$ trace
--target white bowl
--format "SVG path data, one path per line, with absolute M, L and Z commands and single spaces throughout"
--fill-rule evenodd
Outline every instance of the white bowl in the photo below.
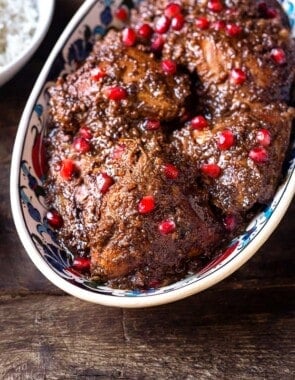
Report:
M 68 269 L 70 262 L 70 257 L 59 247 L 53 232 L 47 224 L 44 216 L 46 212 L 42 196 L 42 186 L 44 178 L 44 171 L 42 167 L 42 137 L 46 123 L 48 101 L 47 88 L 58 73 L 72 71 L 76 61 L 83 60 L 88 53 L 94 34 L 102 34 L 110 27 L 114 25 L 109 8 L 103 5 L 101 1 L 86 0 L 69 24 L 55 46 L 44 67 L 34 87 L 23 114 L 18 130 L 13 153 L 11 171 L 11 206 L 16 227 L 21 240 L 28 254 L 39 270 L 54 284 L 70 294 L 85 300 L 110 306 L 129 307 L 143 307 L 159 305 L 178 300 L 197 293 L 217 283 L 235 271 L 253 255 L 269 237 L 276 227 L 285 213 L 294 194 L 295 186 L 295 145 L 293 140 L 293 147 L 290 154 L 286 160 L 284 170 L 284 178 L 272 202 L 254 218 L 242 234 L 238 236 L 230 243 L 225 251 L 197 274 L 189 275 L 182 280 L 165 287 L 143 291 L 119 290 L 93 283 L 84 277 L 73 273 Z M 289 0 L 283 4 L 289 12 L 290 20 L 294 26 L 294 6 L 289 10 Z M 119 2 L 115 1 L 112 7 L 117 7 Z
M 37 49 L 45 36 L 50 24 L 52 18 L 54 7 L 55 0 L 37 0 L 36 2 L 38 13 L 38 20 L 36 30 L 28 47 L 21 52 L 21 54 L 8 64 L 3 67 L 0 67 L 0 86 L 1 86 L 11 79 L 27 62 L 31 57 Z

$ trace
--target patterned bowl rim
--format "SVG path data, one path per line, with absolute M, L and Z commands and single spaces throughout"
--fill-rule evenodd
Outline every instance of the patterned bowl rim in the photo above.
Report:
M 25 107 L 24 111 L 19 124 L 14 146 L 11 165 L 10 180 L 10 194 L 12 214 L 18 235 L 30 258 L 43 275 L 50 281 L 58 287 L 67 293 L 87 301 L 108 306 L 125 307 L 129 308 L 148 307 L 160 305 L 180 300 L 202 291 L 218 283 L 233 273 L 251 258 L 264 243 L 274 231 L 280 222 L 288 208 L 295 193 L 295 169 L 293 169 L 284 188 L 278 204 L 267 221 L 265 227 L 260 230 L 257 236 L 240 252 L 223 266 L 218 266 L 206 276 L 186 285 L 176 289 L 158 294 L 148 294 L 143 297 L 112 295 L 98 293 L 87 289 L 83 289 L 75 284 L 69 282 L 52 269 L 34 245 L 23 218 L 21 201 L 19 191 L 20 164 L 22 156 L 26 132 L 37 100 L 52 65 L 56 57 L 78 24 L 96 2 L 96 0 L 86 0 L 73 17 L 58 40 L 51 52 L 37 80 Z

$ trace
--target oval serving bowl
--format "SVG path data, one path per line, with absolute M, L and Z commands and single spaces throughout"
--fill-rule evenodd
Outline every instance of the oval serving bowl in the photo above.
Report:
M 267 239 L 277 226 L 287 209 L 294 195 L 295 183 L 295 147 L 294 140 L 284 167 L 284 176 L 272 202 L 261 211 L 251 222 L 242 234 L 233 239 L 223 253 L 214 259 L 197 274 L 191 274 L 182 280 L 159 289 L 137 290 L 119 290 L 99 285 L 67 268 L 71 265 L 72 255 L 59 247 L 54 231 L 46 224 L 45 213 L 43 183 L 45 175 L 44 149 L 42 145 L 42 137 L 45 132 L 48 106 L 48 88 L 58 74 L 72 71 L 89 53 L 96 37 L 104 35 L 109 28 L 122 26 L 112 15 L 121 2 L 87 0 L 77 12 L 61 36 L 48 59 L 34 87 L 21 119 L 15 143 L 12 160 L 10 185 L 11 191 L 11 206 L 16 227 L 21 240 L 29 256 L 40 271 L 53 283 L 67 293 L 88 301 L 105 305 L 123 307 L 142 307 L 153 306 L 175 301 L 197 293 L 217 283 L 235 271 L 253 255 Z M 292 28 L 295 24 L 295 9 L 293 1 L 283 1 L 283 5 L 289 16 Z
M 46 34 L 50 24 L 52 17 L 54 9 L 55 0 L 37 0 L 36 3 L 38 14 L 38 20 L 35 32 L 27 48 L 22 51 L 17 57 L 6 65 L 0 68 L 0 86 L 4 85 L 8 81 L 25 65 L 32 56 L 39 46 L 44 38 Z

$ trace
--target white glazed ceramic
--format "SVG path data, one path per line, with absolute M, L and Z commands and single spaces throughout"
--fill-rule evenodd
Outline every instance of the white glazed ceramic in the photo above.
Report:
M 48 225 L 44 216 L 46 212 L 43 201 L 43 184 L 45 171 L 42 158 L 42 137 L 45 129 L 48 103 L 47 89 L 51 81 L 61 72 L 68 72 L 74 69 L 77 63 L 87 56 L 95 36 L 102 35 L 112 26 L 121 26 L 115 23 L 111 12 L 118 6 L 119 1 L 102 1 L 86 0 L 69 24 L 55 46 L 40 75 L 29 98 L 20 123 L 14 147 L 11 170 L 11 206 L 16 227 L 21 240 L 29 256 L 40 271 L 54 284 L 70 294 L 85 300 L 110 306 L 129 307 L 142 307 L 153 306 L 175 301 L 197 293 L 217 283 L 238 269 L 256 252 L 272 233 L 285 213 L 294 194 L 295 184 L 295 147 L 294 140 L 283 170 L 283 180 L 272 202 L 253 219 L 242 234 L 233 239 L 223 253 L 212 261 L 198 273 L 189 275 L 182 280 L 165 287 L 143 291 L 119 290 L 96 284 L 81 275 L 73 273 L 69 268 L 73 256 L 59 248 L 54 232 Z M 294 25 L 295 16 L 294 3 L 288 0 L 283 4 L 290 17 L 290 23 Z
M 0 67 L 0 87 L 12 78 L 28 61 L 37 49 L 45 36 L 51 21 L 53 13 L 55 0 L 38 0 L 36 1 L 38 12 L 38 21 L 36 30 L 28 47 L 22 51 L 20 55 L 16 57 L 16 59 L 12 61 L 8 64 L 3 67 Z

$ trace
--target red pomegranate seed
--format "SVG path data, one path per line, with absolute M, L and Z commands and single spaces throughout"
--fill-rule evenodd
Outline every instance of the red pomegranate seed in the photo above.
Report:
M 232 68 L 230 75 L 230 79 L 231 83 L 235 84 L 236 85 L 242 85 L 246 80 L 246 73 L 242 70 L 238 68 L 234 68 L 233 70 Z
M 260 14 L 264 16 L 266 14 L 267 10 L 267 4 L 264 2 L 260 2 L 258 5 L 258 9 L 260 13 Z
M 53 228 L 58 229 L 62 227 L 63 223 L 63 219 L 59 213 L 54 209 L 50 209 L 52 210 L 47 211 L 46 216 L 47 221 L 49 225 Z
M 242 30 L 241 26 L 238 25 L 233 23 L 228 23 L 227 25 L 226 23 L 225 30 L 226 34 L 230 37 L 235 37 L 241 34 Z
M 221 31 L 225 30 L 226 24 L 223 20 L 218 20 L 220 21 L 217 21 L 213 23 L 212 22 L 211 28 L 217 31 Z
M 162 70 L 163 70 L 165 74 L 172 75 L 176 73 L 177 69 L 177 65 L 173 60 L 169 59 L 164 59 L 166 60 L 162 60 L 161 64 Z
M 97 180 L 98 188 L 102 194 L 105 194 L 114 183 L 114 182 L 113 178 L 106 173 L 104 172 L 103 172 L 98 175 Z
M 234 142 L 234 136 L 231 130 L 225 129 L 217 134 L 218 140 L 217 144 L 220 150 L 226 150 L 233 146 Z
M 152 40 L 151 49 L 152 51 L 157 52 L 161 52 L 161 51 L 163 48 L 165 41 L 165 39 L 160 35 L 155 35 Z
M 72 268 L 73 268 L 79 272 L 88 272 L 90 269 L 90 260 L 89 258 L 81 257 L 75 257 L 73 261 Z
M 112 158 L 116 160 L 120 159 L 125 151 L 126 149 L 126 145 L 124 144 L 118 144 L 114 149 L 112 153 Z
M 138 29 L 137 32 L 140 37 L 145 39 L 149 39 L 153 33 L 153 29 L 149 24 L 145 23 L 146 24 L 142 24 Z
M 201 170 L 203 174 L 212 178 L 217 178 L 220 176 L 221 172 L 221 168 L 216 164 L 204 164 L 201 166 Z
M 179 174 L 179 171 L 177 167 L 172 164 L 167 163 L 163 165 L 164 175 L 165 173 L 166 178 L 175 180 L 174 179 L 178 178 Z
M 212 12 L 216 12 L 217 13 L 222 11 L 224 7 L 220 0 L 209 0 L 208 4 L 207 5 L 208 9 L 212 11 Z
M 91 147 L 91 146 L 88 140 L 87 140 L 82 137 L 76 137 L 73 142 L 73 146 L 76 151 L 80 153 L 85 153 L 90 151 Z
M 115 12 L 115 17 L 121 21 L 124 22 L 128 19 L 129 15 L 127 9 L 125 7 L 122 7 L 118 8 Z
M 153 211 L 155 207 L 155 200 L 153 196 L 144 196 L 140 201 L 138 205 L 138 209 L 139 213 L 144 214 L 145 214 L 149 213 Z
M 266 148 L 261 147 L 257 147 L 250 150 L 249 155 L 249 156 L 254 162 L 259 163 L 264 163 L 268 161 L 268 152 L 264 149 Z
M 192 129 L 197 130 L 201 130 L 205 129 L 208 125 L 208 123 L 204 116 L 198 115 L 193 118 L 190 123 Z
M 98 81 L 103 78 L 107 75 L 105 71 L 101 68 L 99 67 L 97 67 L 91 70 L 91 76 L 92 80 L 97 81 Z
M 185 19 L 183 15 L 181 14 L 179 14 L 172 18 L 171 23 L 171 28 L 176 31 L 178 31 L 182 29 L 184 25 L 185 21 Z
M 231 214 L 228 214 L 224 219 L 224 225 L 226 230 L 230 232 L 234 231 L 236 229 L 237 225 L 237 219 L 235 215 Z
M 266 129 L 263 128 L 258 131 L 257 132 L 256 137 L 256 141 L 262 145 L 263 146 L 269 146 L 271 141 L 271 136 L 270 132 Z
M 180 5 L 176 3 L 171 3 L 167 5 L 164 11 L 165 16 L 169 18 L 172 18 L 176 16 L 181 13 L 182 10 Z
M 137 37 L 135 32 L 134 29 L 127 27 L 129 28 L 125 28 L 122 32 L 122 40 L 124 44 L 124 45 L 129 47 L 134 45 L 136 42 Z
M 196 27 L 203 30 L 208 29 L 210 24 L 209 20 L 205 17 L 198 17 L 195 22 Z
M 277 9 L 273 8 L 268 8 L 266 11 L 266 18 L 271 19 L 275 18 L 278 16 L 278 12 Z
M 169 219 L 161 221 L 158 227 L 159 231 L 162 235 L 166 235 L 174 232 L 176 228 L 175 222 L 172 220 Z
M 171 20 L 167 17 L 163 15 L 156 21 L 155 30 L 158 33 L 162 34 L 166 33 L 169 29 L 171 22 Z
M 154 120 L 148 119 L 147 121 L 146 119 L 145 126 L 144 124 L 145 129 L 151 131 L 158 130 L 161 126 L 160 121 L 158 120 Z
M 60 174 L 61 176 L 64 180 L 71 180 L 76 171 L 76 167 L 72 159 L 64 159 L 61 164 Z
M 283 49 L 279 48 L 275 48 L 273 49 L 272 49 L 270 54 L 273 61 L 278 64 L 281 65 L 285 63 L 286 63 L 286 55 Z
M 79 130 L 78 135 L 82 137 L 86 140 L 91 140 L 93 136 L 92 135 L 91 130 L 86 126 L 82 126 Z
M 128 96 L 128 94 L 126 90 L 122 87 L 118 86 L 113 86 L 115 87 L 109 87 L 106 91 L 106 96 L 107 96 L 109 100 L 120 101 L 126 99 Z

